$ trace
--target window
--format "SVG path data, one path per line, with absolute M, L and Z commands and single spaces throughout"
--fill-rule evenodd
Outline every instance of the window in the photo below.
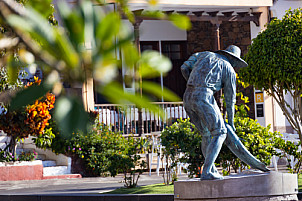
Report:
M 184 41 L 163 41 L 162 44 L 162 53 L 166 56 L 170 58 L 172 60 L 181 60 L 186 59 L 186 42 Z
M 152 79 L 152 81 L 156 82 L 168 88 L 174 92 L 181 97 L 182 97 L 186 87 L 186 82 L 182 76 L 181 72 L 180 67 L 187 58 L 187 48 L 186 41 L 141 41 L 140 46 L 141 44 L 141 50 L 142 52 L 146 50 L 156 50 L 161 51 L 163 55 L 167 56 L 171 61 L 173 66 L 171 70 L 166 76 L 158 78 Z
M 164 77 L 164 85 L 174 92 L 175 92 L 181 99 L 183 95 L 186 88 L 186 82 L 182 75 L 180 67 L 184 62 L 187 58 L 187 45 L 186 41 L 163 41 L 161 44 L 162 50 L 162 54 L 170 58 L 173 66 L 171 71 Z

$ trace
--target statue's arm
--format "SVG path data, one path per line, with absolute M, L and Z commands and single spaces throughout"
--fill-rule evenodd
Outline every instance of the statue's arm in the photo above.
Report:
M 183 76 L 186 80 L 186 82 L 189 78 L 191 72 L 195 63 L 197 62 L 198 58 L 201 53 L 202 52 L 198 52 L 198 53 L 193 54 L 188 60 L 184 62 L 184 63 L 181 67 L 181 71 Z
M 234 121 L 235 108 L 236 98 L 236 74 L 233 68 L 230 65 L 226 68 L 223 69 L 225 70 L 223 78 L 224 82 L 224 93 L 226 105 L 226 110 L 228 119 L 228 123 L 233 129 L 235 132 Z
M 181 70 L 182 74 L 186 81 L 188 81 L 188 80 L 191 70 L 189 67 L 184 64 L 181 66 Z

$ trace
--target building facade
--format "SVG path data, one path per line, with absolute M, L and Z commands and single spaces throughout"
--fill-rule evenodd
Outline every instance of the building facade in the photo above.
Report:
M 192 20 L 192 29 L 187 31 L 179 29 L 173 26 L 171 22 L 162 20 L 152 20 L 144 19 L 139 25 L 139 38 L 141 51 L 148 50 L 157 50 L 162 54 L 167 56 L 172 60 L 173 67 L 167 76 L 163 76 L 153 80 L 163 86 L 167 87 L 181 97 L 184 92 L 186 83 L 181 74 L 180 69 L 181 64 L 193 53 L 201 51 L 214 51 L 218 49 L 224 49 L 229 45 L 234 44 L 241 47 L 243 56 L 247 51 L 249 46 L 258 33 L 265 29 L 265 25 L 274 17 L 281 18 L 289 8 L 297 8 L 302 6 L 302 0 L 257 0 L 253 1 L 243 0 L 232 0 L 228 1 L 220 0 L 205 1 L 195 0 L 190 1 L 182 0 L 177 1 L 167 0 L 158 0 L 157 10 L 168 12 L 176 12 L 185 14 Z M 250 101 L 248 105 L 250 109 L 249 116 L 258 120 L 262 126 L 271 125 L 271 129 L 286 133 L 293 133 L 293 130 L 275 101 L 260 90 L 251 87 L 244 89 L 238 89 L 248 96 Z M 103 97 L 93 91 L 93 81 L 83 86 L 79 86 L 75 89 L 71 89 L 80 94 L 82 91 L 82 96 L 86 96 L 85 100 L 89 100 L 90 108 L 94 108 L 93 103 L 99 104 L 108 103 Z M 149 8 L 145 1 L 137 0 L 133 0 L 129 2 L 131 10 L 136 11 Z M 135 92 L 133 85 L 128 85 L 124 84 L 124 90 L 130 92 Z M 123 77 L 127 76 L 127 72 L 121 71 Z M 128 24 L 134 31 L 134 26 L 125 20 Z M 154 98 L 154 101 L 165 101 L 164 99 L 160 100 Z M 109 5 L 114 9 L 114 3 Z M 286 99 L 290 100 L 289 95 Z M 83 94 L 84 90 L 87 94 Z

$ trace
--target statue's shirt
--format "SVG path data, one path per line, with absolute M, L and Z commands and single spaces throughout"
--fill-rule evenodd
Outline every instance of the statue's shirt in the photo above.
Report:
M 207 52 L 200 52 L 193 55 L 183 64 L 182 68 L 184 67 L 189 68 L 191 72 L 187 82 L 187 87 L 205 87 L 210 89 L 214 92 L 218 91 L 222 88 L 224 88 L 224 93 L 227 104 L 234 104 L 236 100 L 236 74 L 233 68 L 226 57 L 217 53 L 210 52 L 206 51 Z
M 222 134 L 226 133 L 226 129 L 224 121 L 213 95 L 217 91 L 224 87 L 224 93 L 227 113 L 233 116 L 234 112 L 234 106 L 236 99 L 236 74 L 228 59 L 224 56 L 217 53 L 209 52 L 201 52 L 193 55 L 182 65 L 182 71 L 187 81 L 187 88 L 184 97 L 184 106 L 187 112 L 194 123 L 203 134 L 207 135 L 210 133 L 213 135 Z

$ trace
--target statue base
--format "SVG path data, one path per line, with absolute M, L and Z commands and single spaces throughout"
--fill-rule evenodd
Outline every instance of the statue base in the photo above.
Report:
M 223 201 L 261 201 L 294 200 L 298 200 L 297 196 L 298 190 L 297 174 L 281 173 L 273 171 L 265 173 L 249 170 L 235 175 L 227 176 L 222 180 L 208 180 L 192 179 L 184 181 L 177 181 L 174 185 L 174 201 L 212 201 L 216 200 Z

